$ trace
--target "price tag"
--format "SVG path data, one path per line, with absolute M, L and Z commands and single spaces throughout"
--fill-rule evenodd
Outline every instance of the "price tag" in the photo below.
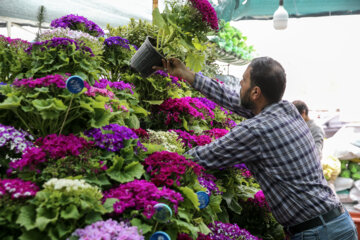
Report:
M 81 92 L 84 87 L 84 80 L 79 76 L 74 75 L 74 76 L 69 77 L 66 81 L 66 88 L 72 93 L 76 94 L 80 92 Z
M 209 204 L 210 200 L 209 196 L 206 192 L 202 191 L 197 191 L 199 192 L 196 192 L 198 198 L 199 204 L 199 208 L 202 209 L 204 208 Z
M 150 240 L 171 240 L 170 236 L 166 233 L 161 231 L 158 231 L 154 233 L 150 238 Z
M 159 222 L 164 223 L 168 221 L 171 217 L 172 215 L 172 211 L 170 207 L 166 204 L 162 203 L 159 203 L 154 206 L 155 210 L 154 218 Z

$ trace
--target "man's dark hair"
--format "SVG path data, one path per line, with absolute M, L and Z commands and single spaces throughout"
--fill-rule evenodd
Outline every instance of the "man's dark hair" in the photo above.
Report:
M 293 101 L 293 103 L 297 109 L 300 114 L 302 114 L 304 111 L 306 116 L 308 115 L 308 110 L 309 112 L 307 105 L 305 104 L 306 103 L 300 100 L 295 100 L 297 101 Z
M 269 103 L 269 104 L 277 102 L 281 100 L 283 96 L 286 86 L 286 75 L 284 70 L 280 63 L 273 59 L 269 57 L 259 57 L 261 58 L 256 58 L 252 60 L 249 66 L 251 69 L 250 73 L 251 83 L 251 87 L 258 86 Z

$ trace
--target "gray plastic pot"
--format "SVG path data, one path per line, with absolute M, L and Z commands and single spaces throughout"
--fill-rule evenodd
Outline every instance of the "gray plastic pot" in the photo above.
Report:
M 156 40 L 148 36 L 144 42 L 134 55 L 132 57 L 130 62 L 131 68 L 140 73 L 143 77 L 147 77 L 149 76 L 157 70 L 152 69 L 153 66 L 162 66 L 162 60 L 164 57 L 155 49 L 154 45 L 156 45 Z

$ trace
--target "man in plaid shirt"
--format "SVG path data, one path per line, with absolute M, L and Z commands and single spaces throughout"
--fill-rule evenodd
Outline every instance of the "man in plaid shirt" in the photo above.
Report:
M 164 68 L 154 67 L 154 69 L 162 69 L 173 75 L 184 79 L 209 99 L 247 119 L 236 126 L 229 133 L 207 145 L 194 148 L 187 152 L 194 157 L 195 161 L 207 168 L 229 167 L 235 164 L 245 163 L 259 183 L 274 216 L 293 240 L 302 239 L 320 239 L 353 240 L 357 239 L 356 227 L 348 213 L 337 199 L 325 180 L 319 160 L 315 150 L 315 144 L 309 129 L 293 104 L 282 99 L 286 84 L 286 76 L 283 67 L 276 61 L 268 57 L 261 57 L 253 60 L 246 70 L 240 83 L 241 87 L 240 94 L 230 90 L 218 82 L 209 78 L 193 72 L 186 68 L 182 62 L 174 58 L 163 60 Z

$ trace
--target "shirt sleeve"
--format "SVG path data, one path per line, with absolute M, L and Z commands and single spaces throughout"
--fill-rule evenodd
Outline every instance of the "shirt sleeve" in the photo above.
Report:
M 311 132 L 313 136 L 315 142 L 315 146 L 317 150 L 320 157 L 321 157 L 322 153 L 323 146 L 324 142 L 324 132 L 322 128 L 318 126 L 315 127 L 314 126 Z
M 199 91 L 208 98 L 223 107 L 241 116 L 246 118 L 250 118 L 254 116 L 254 115 L 250 110 L 246 109 L 241 106 L 240 95 L 238 92 L 229 89 L 222 84 L 216 81 L 205 76 L 201 75 L 198 72 L 195 76 L 195 80 L 192 86 Z
M 257 160 L 259 159 L 260 151 L 260 147 L 258 143 L 257 137 L 253 133 L 249 127 L 240 123 L 227 134 L 209 144 L 203 146 L 199 146 L 192 149 L 185 153 L 192 156 L 194 161 L 200 165 L 206 168 L 210 168 L 228 167 L 240 163 L 245 163 Z

